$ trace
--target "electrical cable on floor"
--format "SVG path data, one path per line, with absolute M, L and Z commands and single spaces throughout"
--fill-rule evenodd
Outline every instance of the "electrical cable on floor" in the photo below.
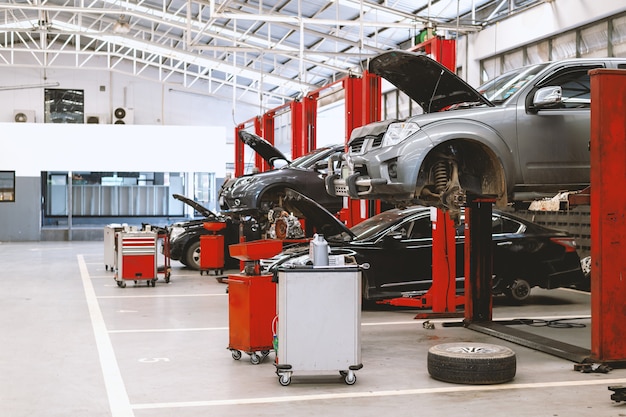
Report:
M 588 317 L 581 317 L 577 318 L 568 318 L 551 320 L 537 319 L 515 319 L 514 321 L 533 327 L 539 327 L 562 328 L 585 328 L 587 324 L 579 323 L 572 323 L 567 321 L 573 320 L 577 320 L 588 319 Z

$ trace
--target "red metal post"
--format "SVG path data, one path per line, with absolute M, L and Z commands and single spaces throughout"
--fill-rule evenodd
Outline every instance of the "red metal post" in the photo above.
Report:
M 433 209 L 435 215 L 432 224 L 432 236 L 433 240 L 432 255 L 432 273 L 433 283 L 429 291 L 429 295 L 432 296 L 432 311 L 436 313 L 455 312 L 457 304 L 456 299 L 456 231 L 454 222 L 448 211 L 444 211 L 440 209 Z
M 355 128 L 381 119 L 381 104 L 382 100 L 381 85 L 379 77 L 366 71 L 365 70 L 361 78 L 353 77 L 348 77 L 344 79 L 343 84 L 345 92 L 346 130 L 345 141 L 348 142 L 351 132 Z M 353 225 L 357 224 L 376 213 L 368 205 L 361 201 L 348 199 L 347 215 L 341 216 L 349 227 Z M 376 210 L 380 209 L 379 203 Z
M 411 51 L 417 51 L 425 53 L 435 60 L 443 65 L 451 71 L 456 73 L 456 41 L 452 39 L 446 39 L 439 37 L 434 37 L 411 48 Z
M 261 125 L 261 132 L 259 135 L 265 139 L 273 145 L 275 142 L 275 131 L 274 120 L 275 112 L 267 112 L 262 116 Z M 270 168 L 266 161 L 262 159 L 261 165 L 256 164 L 262 172 L 266 171 Z
M 597 69 L 590 71 L 591 81 L 591 140 L 590 144 L 591 158 L 591 255 L 592 259 L 591 280 L 591 303 L 592 325 L 591 355 L 596 360 L 602 362 L 622 362 L 626 360 L 626 270 L 626 259 L 624 255 L 626 248 L 626 195 L 623 191 L 626 185 L 626 76 L 626 70 Z
M 235 155 L 234 162 L 235 168 L 234 177 L 239 177 L 243 175 L 244 171 L 244 145 L 238 138 L 238 132 L 245 129 L 245 124 L 241 124 L 235 127 L 234 146 L 234 151 Z

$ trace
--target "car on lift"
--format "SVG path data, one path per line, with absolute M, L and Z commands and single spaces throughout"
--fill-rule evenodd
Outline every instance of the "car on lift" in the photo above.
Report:
M 362 271 L 363 283 L 362 288 L 364 301 L 380 300 L 406 296 L 424 295 L 432 285 L 432 234 L 431 211 L 433 207 L 413 206 L 402 209 L 395 208 L 385 211 L 349 228 L 323 208 L 309 198 L 291 191 L 284 200 L 285 207 L 300 216 L 304 216 L 327 241 L 330 248 L 330 255 L 343 255 L 366 267 Z M 493 294 L 503 294 L 517 302 L 527 300 L 533 287 L 549 289 L 574 286 L 584 280 L 574 238 L 564 232 L 540 226 L 509 213 L 495 209 L 492 214 L 493 268 Z M 284 251 L 270 259 L 261 260 L 263 271 L 276 271 L 279 266 L 297 266 L 310 265 L 309 244 L 284 246 Z M 464 292 L 464 226 L 462 222 L 456 229 L 456 273 L 457 293 Z
M 239 140 L 250 147 L 265 160 L 272 169 L 268 171 L 244 175 L 227 181 L 220 191 L 218 200 L 221 212 L 233 216 L 251 216 L 257 219 L 263 231 L 267 231 L 272 223 L 270 211 L 279 207 L 287 189 L 294 189 L 315 200 L 332 213 L 338 212 L 343 207 L 343 198 L 329 195 L 326 191 L 325 182 L 329 159 L 338 160 L 345 150 L 345 145 L 324 146 L 294 160 L 290 161 L 275 147 L 266 140 L 255 134 L 241 130 L 238 134 Z
M 214 233 L 204 227 L 204 223 L 224 223 L 225 227 L 217 233 L 224 235 L 224 255 L 225 269 L 239 268 L 239 260 L 231 257 L 228 248 L 230 244 L 240 243 L 240 225 L 243 225 L 243 232 L 246 240 L 256 240 L 262 238 L 258 226 L 254 219 L 242 218 L 235 219 L 221 214 L 217 214 L 208 209 L 197 202 L 179 194 L 173 194 L 174 198 L 192 207 L 201 217 L 183 222 L 178 222 L 166 228 L 169 239 L 169 253 L 170 259 L 180 262 L 189 268 L 196 270 L 200 270 L 200 237 L 207 234 Z
M 525 203 L 562 192 L 581 190 L 590 183 L 590 84 L 589 71 L 598 68 L 626 68 L 626 58 L 583 58 L 541 63 L 514 69 L 475 89 L 442 65 L 425 55 L 406 51 L 388 51 L 369 60 L 369 72 L 381 76 L 419 105 L 424 112 L 402 120 L 389 120 L 372 123 L 352 130 L 342 167 L 327 176 L 327 190 L 332 195 L 363 199 L 379 199 L 403 206 L 414 204 L 431 205 L 457 211 L 465 203 L 467 194 L 490 197 L 501 209 L 511 203 Z

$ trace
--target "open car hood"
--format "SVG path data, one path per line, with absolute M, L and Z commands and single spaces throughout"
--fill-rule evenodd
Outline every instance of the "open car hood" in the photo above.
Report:
M 239 139 L 245 144 L 249 146 L 268 163 L 271 168 L 273 169 L 276 162 L 280 160 L 285 161 L 285 165 L 291 162 L 275 147 L 271 143 L 257 135 L 246 131 L 240 130 L 238 134 Z
M 307 226 L 311 225 L 315 228 L 317 233 L 321 234 L 327 237 L 335 236 L 343 234 L 353 238 L 355 237 L 354 233 L 347 227 L 336 217 L 316 202 L 302 194 L 292 189 L 286 189 L 286 193 L 282 203 L 282 207 L 289 212 L 291 212 L 297 217 L 305 219 Z
M 440 111 L 452 106 L 467 103 L 494 106 L 491 102 L 460 78 L 441 64 L 425 55 L 413 52 L 401 51 L 389 51 L 372 58 L 369 63 L 369 71 L 387 80 L 419 104 L 425 113 L 430 113 Z
M 203 206 L 197 202 L 179 194 L 173 194 L 172 197 L 190 206 L 204 217 L 217 217 L 217 215 L 210 210 Z

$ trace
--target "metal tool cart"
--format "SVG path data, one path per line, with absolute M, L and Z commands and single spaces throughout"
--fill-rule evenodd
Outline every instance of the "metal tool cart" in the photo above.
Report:
M 170 253 L 169 234 L 166 229 L 162 228 L 163 229 L 157 229 L 157 243 L 163 256 L 164 263 L 157 266 L 157 274 L 163 274 L 164 280 L 167 283 L 169 283 L 171 279 L 171 260 Z
M 124 226 L 121 224 L 109 224 L 104 227 L 104 257 L 105 269 L 108 271 L 115 271 L 116 255 L 116 233 L 124 230 Z
M 286 386 L 290 384 L 293 372 L 304 372 L 325 373 L 337 370 L 349 386 L 356 382 L 355 371 L 361 369 L 361 272 L 358 266 L 353 266 L 279 268 L 277 306 L 278 316 L 277 333 L 276 372 L 281 385 Z
M 210 271 L 215 271 L 215 275 L 221 275 L 223 272 L 225 263 L 224 250 L 224 236 L 217 233 L 226 228 L 227 224 L 224 222 L 204 222 L 203 225 L 204 229 L 208 230 L 210 234 L 200 235 L 200 275 L 206 272 L 208 276 Z
M 242 350 L 250 356 L 250 362 L 255 365 L 261 363 L 268 355 L 273 348 L 273 340 L 272 323 L 276 314 L 276 285 L 273 281 L 273 274 L 260 275 L 259 260 L 273 256 L 282 250 L 282 242 L 277 240 L 260 240 L 230 245 L 229 250 L 232 257 L 251 264 L 251 267 L 244 268 L 244 273 L 228 275 L 229 313 L 229 346 L 233 359 L 238 360 L 242 357 Z
M 154 287 L 157 279 L 157 233 L 152 231 L 135 231 L 129 232 L 123 231 L 117 233 L 117 245 L 116 268 L 115 279 L 118 286 L 122 288 L 126 287 L 126 281 L 132 280 L 136 283 L 141 280 Z

